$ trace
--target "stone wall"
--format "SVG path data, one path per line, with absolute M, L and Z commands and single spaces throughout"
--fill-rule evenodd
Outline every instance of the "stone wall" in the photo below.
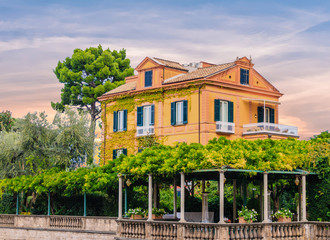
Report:
M 0 240 L 24 240 L 28 240 L 58 239 L 56 240 L 65 239 L 114 239 L 117 228 L 116 218 L 106 217 L 91 217 L 69 216 L 44 216 L 4 215 L 0 215 Z

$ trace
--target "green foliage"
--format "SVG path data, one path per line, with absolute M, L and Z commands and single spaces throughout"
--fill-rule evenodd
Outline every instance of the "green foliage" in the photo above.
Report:
M 292 218 L 293 216 L 292 212 L 288 209 L 282 208 L 278 210 L 273 214 L 274 217 L 278 219 L 278 218 L 282 217 L 283 218 Z
M 243 217 L 244 219 L 244 220 L 248 221 L 252 221 L 252 222 L 257 220 L 258 213 L 254 210 L 255 209 L 249 210 L 247 207 L 243 206 L 242 207 L 242 208 L 239 212 L 238 210 L 238 215 L 239 217 Z
M 0 199 L 0 213 L 5 214 L 14 214 L 16 211 L 16 202 L 14 197 L 13 194 L 5 193 L 4 193 Z
M 125 174 L 125 178 L 129 178 L 132 184 L 128 192 L 129 199 L 137 199 L 133 202 L 129 202 L 129 207 L 146 207 L 147 195 L 146 187 L 140 183 L 145 183 L 147 174 L 152 173 L 156 181 L 161 178 L 164 184 L 171 184 L 175 175 L 182 171 L 188 173 L 197 169 L 210 169 L 215 168 L 219 169 L 225 165 L 231 167 L 243 169 L 276 170 L 292 170 L 298 168 L 317 173 L 317 176 L 308 176 L 308 198 L 309 220 L 316 220 L 318 216 L 327 221 L 329 209 L 330 197 L 329 138 L 319 138 L 306 141 L 300 141 L 291 139 L 283 140 L 261 140 L 251 141 L 240 139 L 231 141 L 221 137 L 211 141 L 206 145 L 181 143 L 174 147 L 159 144 L 147 148 L 142 152 L 135 155 L 126 156 L 122 155 L 118 158 L 101 167 L 80 168 L 73 171 L 63 171 L 55 168 L 34 176 L 28 175 L 0 181 L 0 191 L 15 192 L 23 191 L 44 194 L 48 192 L 55 193 L 60 193 L 64 196 L 77 196 L 85 192 L 90 193 L 109 194 L 117 189 L 118 173 Z M 210 201 L 218 205 L 217 188 L 216 183 L 210 185 Z M 200 198 L 186 197 L 192 200 L 187 201 L 187 207 L 196 210 L 200 205 Z M 227 189 L 225 195 L 229 197 L 231 190 Z M 168 204 L 162 204 L 162 208 L 170 208 Z M 280 185 L 286 186 L 288 182 L 284 181 Z M 161 201 L 166 201 L 164 197 Z
M 4 131 L 0 132 L 0 178 L 10 178 L 22 175 L 34 175 L 53 167 L 57 167 L 63 169 L 70 168 L 74 168 L 86 162 L 87 156 L 93 147 L 91 139 L 88 132 L 89 120 L 86 114 L 82 113 L 78 114 L 75 110 L 66 109 L 64 113 L 57 113 L 53 124 L 48 123 L 47 116 L 43 113 L 28 113 L 23 119 L 19 119 L 14 127 L 15 131 L 6 132 Z
M 7 110 L 8 111 L 2 111 L 0 114 L 0 132 L 3 131 L 8 131 L 6 132 L 10 131 L 14 124 L 14 119 L 12 117 L 11 112 Z

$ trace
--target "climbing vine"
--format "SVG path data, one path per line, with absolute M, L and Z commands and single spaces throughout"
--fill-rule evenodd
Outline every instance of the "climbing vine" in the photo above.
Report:
M 123 132 L 119 132 L 108 134 L 109 128 L 107 125 L 107 117 L 115 111 L 126 109 L 128 113 L 134 111 L 139 106 L 143 103 L 164 102 L 165 99 L 169 99 L 175 97 L 186 97 L 190 100 L 192 94 L 198 90 L 199 86 L 204 86 L 199 82 L 195 83 L 191 83 L 187 84 L 183 87 L 173 89 L 169 89 L 161 88 L 147 91 L 137 94 L 124 94 L 110 99 L 102 102 L 102 109 L 103 113 L 102 115 L 103 127 L 105 142 L 102 143 L 100 151 L 101 155 L 101 165 L 112 159 L 112 150 L 121 148 L 128 145 L 128 153 L 132 153 L 136 152 L 137 144 L 137 140 L 135 136 L 136 131 L 131 130 Z M 189 104 L 190 109 L 192 104 Z

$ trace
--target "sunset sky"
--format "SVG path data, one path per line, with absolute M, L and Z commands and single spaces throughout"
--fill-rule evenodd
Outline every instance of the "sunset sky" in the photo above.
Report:
M 22 117 L 29 112 L 44 111 L 51 117 L 55 112 L 51 109 L 50 102 L 60 100 L 61 85 L 56 78 L 53 71 L 58 62 L 71 55 L 75 48 L 83 49 L 101 44 L 103 48 L 118 49 L 125 48 L 134 68 L 145 56 L 156 57 L 177 61 L 181 63 L 204 61 L 215 63 L 224 63 L 234 61 L 236 57 L 251 56 L 256 70 L 260 73 L 285 95 L 281 98 L 280 113 L 280 123 L 298 126 L 300 138 L 305 139 L 326 130 L 330 130 L 330 1 L 266 1 L 262 0 L 228 1 L 196 1 L 192 0 L 172 1 L 146 1 L 66 0 L 49 1 L 43 0 L 0 0 L 0 110 L 10 110 L 14 117 Z

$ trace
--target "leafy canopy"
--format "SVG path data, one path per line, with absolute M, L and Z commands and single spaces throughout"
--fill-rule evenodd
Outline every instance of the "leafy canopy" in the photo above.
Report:
M 72 57 L 67 57 L 63 62 L 59 61 L 57 66 L 54 71 L 55 74 L 59 81 L 59 82 L 64 83 L 61 96 L 61 102 L 57 103 L 52 103 L 52 107 L 57 110 L 63 110 L 65 105 L 72 105 L 77 106 L 81 109 L 87 109 L 91 116 L 91 120 L 94 121 L 98 119 L 101 111 L 100 106 L 95 103 L 98 103 L 97 97 L 98 97 L 124 83 L 125 77 L 133 75 L 134 69 L 130 67 L 130 60 L 126 58 L 126 50 L 124 49 L 117 51 L 115 50 L 111 51 L 108 49 L 104 50 L 100 44 L 97 48 L 91 47 L 84 50 L 79 49 L 75 49 Z

